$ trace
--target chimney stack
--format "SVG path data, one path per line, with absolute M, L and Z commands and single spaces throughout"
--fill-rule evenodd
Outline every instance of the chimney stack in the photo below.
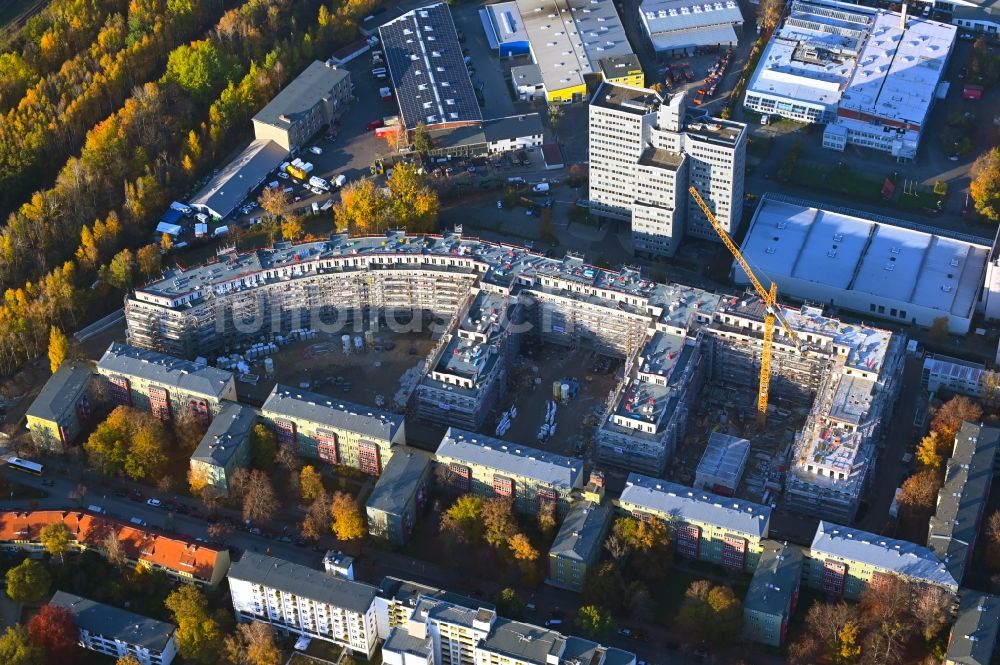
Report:
M 900 31 L 901 30 L 905 31 L 906 27 L 907 9 L 907 3 L 903 1 L 902 5 L 901 10 Z

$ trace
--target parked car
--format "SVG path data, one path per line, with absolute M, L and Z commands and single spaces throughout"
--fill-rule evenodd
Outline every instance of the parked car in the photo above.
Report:
M 153 507 L 161 507 L 161 502 L 159 499 L 155 498 L 151 498 L 147 499 L 146 504 Z
M 373 131 L 384 126 L 384 121 L 381 119 L 376 119 L 369 122 L 366 126 L 366 131 Z

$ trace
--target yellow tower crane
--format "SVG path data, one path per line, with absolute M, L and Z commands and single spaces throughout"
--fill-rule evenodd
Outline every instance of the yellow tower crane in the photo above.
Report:
M 765 289 L 731 238 L 710 209 L 695 187 L 691 185 L 689 193 L 701 209 L 724 244 L 729 250 L 747 275 L 757 293 L 763 301 L 766 309 L 759 381 L 757 424 L 762 428 L 766 421 L 771 369 L 771 363 L 773 340 L 776 317 L 799 353 L 805 353 L 798 336 L 782 314 L 776 300 L 776 284 L 772 281 L 769 289 Z

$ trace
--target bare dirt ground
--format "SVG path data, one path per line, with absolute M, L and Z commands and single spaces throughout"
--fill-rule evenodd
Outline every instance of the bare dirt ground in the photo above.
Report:
M 374 347 L 356 350 L 352 337 L 349 354 L 345 352 L 339 335 L 322 335 L 282 347 L 272 356 L 275 369 L 274 376 L 265 377 L 263 361 L 254 365 L 252 371 L 260 376 L 257 386 L 238 381 L 238 391 L 241 398 L 248 397 L 251 403 L 261 404 L 277 383 L 314 391 L 363 405 L 376 407 L 379 395 L 385 401 L 381 408 L 391 410 L 393 397 L 400 386 L 400 378 L 411 368 L 422 365 L 434 345 L 429 333 L 400 333 L 384 330 L 376 334 Z
M 502 438 L 563 455 L 590 457 L 591 439 L 615 380 L 611 373 L 595 374 L 592 370 L 596 355 L 592 352 L 545 344 L 539 345 L 525 344 L 511 371 L 512 385 L 500 407 L 487 422 L 487 435 L 494 435 L 496 425 L 502 413 L 513 403 L 517 404 L 518 415 Z M 547 403 L 553 396 L 553 382 L 567 378 L 577 381 L 580 387 L 578 394 L 567 403 L 558 405 L 556 416 L 556 433 L 544 442 L 538 440 L 538 432 L 545 418 Z

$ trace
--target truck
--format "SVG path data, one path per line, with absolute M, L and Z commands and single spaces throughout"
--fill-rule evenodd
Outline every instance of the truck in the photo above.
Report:
M 320 206 L 319 202 L 315 201 L 314 200 L 311 204 L 311 209 L 313 214 L 318 214 L 320 211 Z
M 291 164 L 286 169 L 289 174 L 294 177 L 300 180 L 305 180 L 309 177 L 307 172 L 300 166 Z
M 382 102 L 388 102 L 393 99 L 392 90 L 388 87 L 381 87 L 379 91 Z
M 320 189 L 329 190 L 330 187 L 330 183 L 324 179 L 317 176 L 311 176 L 308 181 L 310 185 L 320 188 Z
M 347 178 L 344 174 L 340 174 L 334 179 L 333 183 L 336 188 L 340 188 L 344 186 L 347 182 Z
M 307 162 L 303 162 L 300 166 L 301 170 L 305 172 L 306 174 L 311 173 L 314 169 L 314 164 Z

